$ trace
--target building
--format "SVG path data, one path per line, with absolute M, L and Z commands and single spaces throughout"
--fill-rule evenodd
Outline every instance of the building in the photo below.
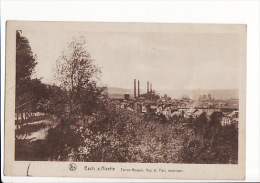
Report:
M 239 111 L 233 111 L 233 112 L 222 117 L 221 124 L 223 126 L 231 125 L 232 124 L 236 126 L 237 127 L 238 127 L 239 117 L 238 119 L 239 115 Z
M 208 111 L 207 109 L 206 116 L 207 120 L 210 120 L 210 118 L 213 114 L 215 111 L 214 109 L 209 109 Z
M 232 122 L 231 123 L 236 126 L 237 129 L 238 127 L 239 119 L 237 118 L 233 118 Z
M 180 111 L 175 111 L 171 113 L 171 117 L 176 116 L 181 116 L 182 114 L 182 112 Z
M 150 105 L 150 111 L 152 112 L 156 112 L 157 108 L 157 106 L 155 105 Z
M 141 109 L 142 113 L 147 113 L 147 109 L 145 104 L 143 102 L 141 105 Z
M 192 118 L 197 118 L 201 116 L 203 113 L 204 115 L 204 111 L 200 109 L 198 110 L 195 112 L 194 112 L 192 116 L 194 117 Z
M 124 97 L 125 100 L 129 100 L 130 99 L 130 95 L 129 94 L 125 94 Z
M 222 117 L 221 124 L 223 126 L 231 125 L 231 123 L 232 119 L 230 115 L 229 115 Z
M 199 97 L 199 101 L 211 100 L 212 99 L 211 94 L 203 93 L 204 94 L 200 94 Z

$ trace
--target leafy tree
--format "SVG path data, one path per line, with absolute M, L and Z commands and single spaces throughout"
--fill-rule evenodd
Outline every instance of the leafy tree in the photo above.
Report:
M 57 61 L 57 65 L 56 69 L 57 73 L 56 77 L 60 84 L 62 88 L 68 92 L 68 100 L 69 112 L 70 114 L 75 113 L 82 113 L 83 115 L 84 111 L 89 111 L 88 107 L 99 97 L 102 92 L 100 88 L 96 86 L 97 84 L 98 76 L 101 71 L 93 62 L 94 61 L 86 49 L 86 39 L 83 35 L 77 38 L 73 38 L 72 42 L 68 44 L 68 46 L 62 53 Z M 91 99 L 88 104 L 83 105 L 83 103 Z M 103 90 L 106 88 L 102 88 Z
M 72 121 L 76 120 L 72 117 L 73 118 L 62 118 L 60 124 L 59 124 L 54 128 L 49 129 L 45 144 L 46 150 L 46 156 L 52 160 L 62 160 L 60 161 L 68 160 L 68 156 L 72 149 L 73 150 L 78 154 L 79 153 L 78 148 L 82 143 L 84 139 L 83 138 L 81 134 L 78 130 L 74 128 L 70 128 L 70 126 L 66 124 L 70 123 L 68 121 Z
M 22 121 L 24 117 L 23 113 L 27 113 L 31 112 L 32 108 L 31 104 L 33 103 L 32 100 L 32 96 L 34 84 L 32 81 L 31 76 L 35 67 L 37 64 L 36 59 L 36 55 L 34 55 L 30 46 L 28 39 L 25 37 L 21 36 L 21 31 L 16 31 L 16 98 L 15 102 L 16 106 L 16 110 L 17 120 L 20 113 Z
M 27 80 L 29 80 L 32 74 L 34 69 L 37 64 L 36 59 L 36 55 L 34 55 L 30 46 L 28 39 L 22 36 L 21 35 L 20 31 L 16 31 L 16 82 L 17 86 L 21 86 L 19 84 L 24 82 Z
M 196 120 L 194 126 L 187 126 L 186 132 L 188 130 L 193 133 L 186 133 L 184 136 L 183 146 L 181 155 L 182 159 L 182 162 L 187 163 L 212 163 L 217 164 L 215 163 L 224 164 L 233 163 L 233 164 L 238 162 L 238 131 L 234 125 L 222 127 L 220 123 L 222 114 L 220 112 L 216 112 L 211 115 L 211 117 L 208 123 L 207 120 L 203 115 Z
M 40 95 L 45 97 L 41 97 L 39 102 L 37 106 L 37 110 L 51 114 L 52 114 L 58 117 L 65 115 L 65 110 L 66 108 L 64 107 L 66 103 L 67 98 L 66 93 L 67 92 L 63 90 L 59 87 L 54 85 L 44 85 L 44 88 L 40 88 L 42 89 L 41 92 L 43 93 Z
M 205 113 L 202 114 L 195 120 L 194 125 L 194 130 L 196 134 L 201 133 L 199 134 L 203 134 L 207 131 L 208 123 Z
M 91 152 L 101 149 L 100 153 L 103 152 L 102 147 L 109 147 L 106 131 L 93 133 L 90 129 L 90 124 L 94 123 L 99 130 L 101 126 L 108 121 L 106 116 L 107 102 L 107 95 L 106 88 L 98 85 L 100 70 L 94 63 L 94 61 L 91 57 L 86 48 L 86 40 L 83 35 L 72 40 L 61 54 L 57 61 L 56 70 L 56 78 L 60 86 L 60 93 L 57 88 L 51 94 L 49 100 L 48 107 L 59 119 L 59 124 L 54 128 L 49 130 L 46 141 L 46 146 L 49 150 L 47 156 L 55 160 L 66 160 L 71 159 L 75 161 L 92 161 L 95 156 L 91 157 Z M 86 127 L 86 123 L 88 123 L 87 129 Z
M 231 126 L 223 126 L 225 127 L 220 126 L 218 132 L 217 130 L 217 134 L 214 139 L 213 137 L 212 148 L 212 152 L 216 152 L 214 158 L 217 163 L 238 163 L 238 132 L 237 128 L 233 125 L 229 125 Z

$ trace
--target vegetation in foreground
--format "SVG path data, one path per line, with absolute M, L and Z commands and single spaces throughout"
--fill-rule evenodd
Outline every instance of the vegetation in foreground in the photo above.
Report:
M 222 127 L 218 122 L 213 126 L 214 118 L 208 122 L 206 118 L 188 121 L 181 117 L 174 117 L 168 120 L 154 115 L 140 115 L 132 114 L 128 111 L 112 109 L 101 119 L 96 118 L 92 123 L 88 124 L 84 128 L 82 124 L 74 125 L 75 119 L 64 119 L 55 127 L 49 129 L 46 139 L 33 141 L 25 140 L 16 140 L 16 160 L 33 160 L 70 161 L 107 162 L 128 162 L 151 163 L 183 163 L 218 164 L 237 163 L 238 159 L 238 133 L 235 126 Z M 204 125 L 200 124 L 202 127 L 197 124 L 203 121 Z

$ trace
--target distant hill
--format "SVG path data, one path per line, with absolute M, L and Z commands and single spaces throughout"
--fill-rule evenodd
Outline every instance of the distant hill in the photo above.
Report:
M 113 87 L 108 87 L 108 94 L 109 98 L 124 98 L 124 94 L 130 94 L 130 97 L 134 96 L 132 94 L 131 96 L 131 91 L 132 93 L 134 92 L 130 90 L 132 89 L 128 89 Z
M 210 94 L 211 94 L 213 98 L 218 99 L 239 99 L 239 90 L 207 90 L 209 91 L 205 91 Z
M 111 94 L 124 94 L 128 93 L 129 94 L 133 93 L 133 90 L 129 89 L 120 88 L 114 87 L 108 87 L 108 93 Z
M 230 89 L 226 90 L 206 90 L 202 91 L 208 94 L 211 94 L 212 98 L 217 99 L 238 99 L 239 97 L 239 91 L 234 89 Z M 184 97 L 196 98 L 197 92 L 194 90 L 174 91 L 176 90 L 165 90 L 163 91 L 157 91 L 161 96 L 165 94 L 165 93 L 169 96 L 176 99 Z M 111 98 L 123 98 L 124 96 L 124 94 L 130 94 L 130 97 L 133 97 L 134 93 L 133 89 L 129 89 L 113 87 L 108 87 L 108 91 L 110 99 Z M 145 90 L 140 90 L 141 94 L 145 93 L 147 91 Z
M 129 89 L 114 87 L 108 87 L 108 93 L 110 98 L 123 98 L 124 96 L 124 94 L 130 94 L 130 97 L 133 97 L 134 95 L 134 91 L 133 89 Z M 146 92 L 146 90 L 140 90 L 140 94 L 142 94 Z M 137 96 L 137 93 L 136 94 Z

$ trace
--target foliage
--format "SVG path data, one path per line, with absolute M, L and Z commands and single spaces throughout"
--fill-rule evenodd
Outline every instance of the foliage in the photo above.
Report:
M 15 160 L 18 161 L 41 161 L 46 160 L 45 143 L 45 141 L 44 140 L 40 140 L 32 141 L 28 139 L 16 139 L 15 142 Z
M 57 61 L 56 74 L 56 78 L 60 83 L 60 87 L 55 87 L 53 86 L 49 88 L 49 97 L 42 101 L 41 108 L 45 111 L 55 114 L 60 120 L 59 124 L 55 127 L 49 130 L 46 140 L 46 145 L 47 151 L 46 157 L 52 160 L 72 160 L 76 161 L 91 160 L 90 153 L 93 149 L 100 149 L 98 143 L 106 144 L 108 140 L 101 135 L 95 134 L 85 126 L 88 125 L 94 121 L 95 124 L 105 124 L 107 118 L 107 96 L 106 87 L 98 86 L 97 82 L 100 69 L 94 64 L 94 60 L 90 56 L 86 49 L 86 39 L 81 36 L 78 38 L 73 38 L 72 42 L 68 44 L 67 50 L 64 50 Z
M 46 97 L 42 98 L 41 99 L 38 104 L 37 106 L 37 110 L 40 111 L 54 115 L 58 117 L 60 117 L 64 115 L 66 115 L 66 106 L 68 99 L 66 91 L 62 90 L 61 88 L 54 85 L 47 85 L 49 86 L 45 86 L 44 92 L 45 90 L 47 94 Z
M 16 31 L 16 107 L 26 102 L 31 99 L 31 93 L 32 93 L 31 89 L 33 88 L 34 84 L 31 79 L 31 76 L 36 65 L 37 64 L 36 59 L 36 55 L 34 55 L 30 46 L 28 39 L 22 36 L 21 35 L 20 31 Z
M 42 157 L 46 160 L 73 161 L 98 162 L 128 162 L 151 163 L 193 163 L 214 164 L 218 163 L 222 164 L 233 163 L 237 163 L 238 149 L 238 130 L 233 126 L 222 127 L 221 125 L 211 126 L 212 122 L 205 121 L 198 122 L 205 119 L 204 117 L 198 118 L 192 122 L 204 124 L 201 130 L 194 124 L 190 125 L 189 119 L 185 119 L 182 117 L 174 117 L 177 119 L 170 119 L 165 123 L 160 122 L 160 117 L 153 115 L 146 114 L 144 115 L 122 109 L 118 109 L 110 106 L 106 112 L 86 120 L 86 127 L 79 123 L 75 123 L 75 121 L 81 121 L 81 117 L 64 117 L 56 127 L 49 130 L 48 136 L 42 145 L 42 151 L 46 154 Z M 170 120 L 178 120 L 175 124 Z M 205 138 L 205 135 L 209 130 L 210 132 Z M 212 120 L 216 120 L 213 116 Z
M 45 144 L 46 150 L 46 157 L 51 160 L 62 160 L 60 161 L 68 160 L 68 155 L 69 151 L 75 150 L 78 154 L 77 148 L 82 144 L 83 139 L 80 132 L 76 129 L 71 127 L 70 124 L 76 119 L 68 118 L 63 118 L 62 120 L 61 118 L 61 123 L 56 126 L 55 128 L 51 128 L 48 132 L 48 133 Z
M 56 74 L 56 79 L 60 82 L 60 86 L 68 92 L 69 112 L 72 113 L 83 113 L 90 110 L 85 108 L 90 105 L 83 105 L 86 101 L 91 104 L 95 103 L 94 102 L 102 92 L 101 88 L 97 87 L 97 83 L 96 82 L 98 78 L 98 74 L 100 73 L 100 69 L 94 64 L 94 61 L 89 54 L 86 49 L 86 44 L 87 42 L 84 36 L 81 36 L 77 38 L 73 38 L 72 42 L 68 44 L 68 47 L 62 53 L 57 61 Z M 93 101 L 88 101 L 91 99 Z
M 233 164 L 238 162 L 238 130 L 234 125 L 222 127 L 219 122 L 221 114 L 219 113 L 212 113 L 209 123 L 205 120 L 207 119 L 203 117 L 197 119 L 194 126 L 188 126 L 190 133 L 185 133 L 184 138 L 182 152 L 182 161 L 185 163 L 193 163 L 208 164 L 206 163 L 215 164 L 226 164 L 231 163 Z
M 37 56 L 33 53 L 30 45 L 29 40 L 21 35 L 22 31 L 16 31 L 16 93 L 15 98 L 16 114 L 17 120 L 16 118 L 16 123 L 18 126 L 25 123 L 30 121 L 27 119 L 31 117 L 32 113 L 36 111 L 38 102 L 44 98 L 46 98 L 48 94 L 45 89 L 45 85 L 38 79 L 32 79 L 32 75 L 34 71 L 34 69 L 37 64 L 36 60 Z
M 36 55 L 34 55 L 30 46 L 29 43 L 28 39 L 22 36 L 21 37 L 20 31 L 16 31 L 16 74 L 16 85 L 19 86 L 21 86 L 21 84 L 26 84 L 26 80 L 27 82 L 30 78 L 34 68 L 36 65 Z M 20 87 L 19 87 L 19 89 L 23 89 Z

